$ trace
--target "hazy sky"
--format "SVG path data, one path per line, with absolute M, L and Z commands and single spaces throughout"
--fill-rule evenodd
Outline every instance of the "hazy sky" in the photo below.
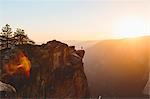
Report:
M 0 0 L 0 27 L 3 27 L 7 23 L 11 25 L 13 29 L 19 28 L 23 28 L 30 37 L 37 42 L 41 42 L 53 39 L 64 40 L 90 40 L 105 39 L 109 38 L 129 36 L 138 35 L 146 35 L 150 34 L 150 0 Z

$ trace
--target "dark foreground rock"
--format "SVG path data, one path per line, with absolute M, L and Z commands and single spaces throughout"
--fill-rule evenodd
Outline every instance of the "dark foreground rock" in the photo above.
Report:
M 15 88 L 16 92 L 15 97 L 22 98 L 37 98 L 35 97 L 42 98 L 84 98 L 89 97 L 89 94 L 87 80 L 84 71 L 82 59 L 84 55 L 84 50 L 81 50 L 77 51 L 74 46 L 69 46 L 63 43 L 54 40 L 42 45 L 27 45 L 17 46 L 10 49 L 1 50 L 1 59 L 0 63 L 1 71 L 0 80 L 5 83 L 9 84 Z

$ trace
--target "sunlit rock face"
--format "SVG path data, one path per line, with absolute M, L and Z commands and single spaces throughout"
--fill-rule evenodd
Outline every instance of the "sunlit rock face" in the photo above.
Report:
M 0 62 L 1 66 L 1 71 L 0 80 L 14 87 L 16 91 L 16 97 L 31 98 L 37 98 L 35 97 L 42 98 L 84 98 L 89 97 L 89 94 L 87 80 L 84 71 L 82 59 L 84 55 L 84 50 L 78 50 L 80 51 L 75 50 L 75 47 L 69 46 L 65 44 L 55 40 L 54 41 L 50 41 L 46 44 L 40 45 L 29 45 L 17 46 L 12 49 L 2 50 L 1 51 L 1 55 L 2 61 Z

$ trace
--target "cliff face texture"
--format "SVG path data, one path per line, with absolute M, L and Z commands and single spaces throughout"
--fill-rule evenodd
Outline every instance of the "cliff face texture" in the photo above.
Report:
M 42 98 L 84 98 L 89 96 L 87 80 L 84 71 L 83 64 L 82 60 L 84 55 L 84 50 L 75 50 L 75 46 L 69 46 L 63 43 L 53 40 L 55 41 L 50 41 L 46 44 L 40 45 L 28 45 L 18 46 L 11 49 L 3 50 L 1 52 L 1 59 L 0 63 L 1 71 L 0 79 L 3 83 L 8 84 L 14 88 L 11 89 L 4 85 L 5 89 L 6 90 L 1 90 L 2 96 L 3 97 L 10 97 L 13 95 L 14 97 L 25 98 L 41 97 Z M 13 91 L 8 91 L 13 89 L 15 88 L 15 89 L 16 90 L 15 95 Z

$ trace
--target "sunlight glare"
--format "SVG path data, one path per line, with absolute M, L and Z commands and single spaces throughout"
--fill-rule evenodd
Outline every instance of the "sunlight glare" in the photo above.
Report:
M 117 37 L 122 38 L 130 38 L 142 36 L 146 34 L 146 22 L 145 24 L 144 19 L 140 18 L 132 17 L 125 17 L 127 18 L 122 18 L 117 24 L 115 29 L 115 33 L 117 33 Z

